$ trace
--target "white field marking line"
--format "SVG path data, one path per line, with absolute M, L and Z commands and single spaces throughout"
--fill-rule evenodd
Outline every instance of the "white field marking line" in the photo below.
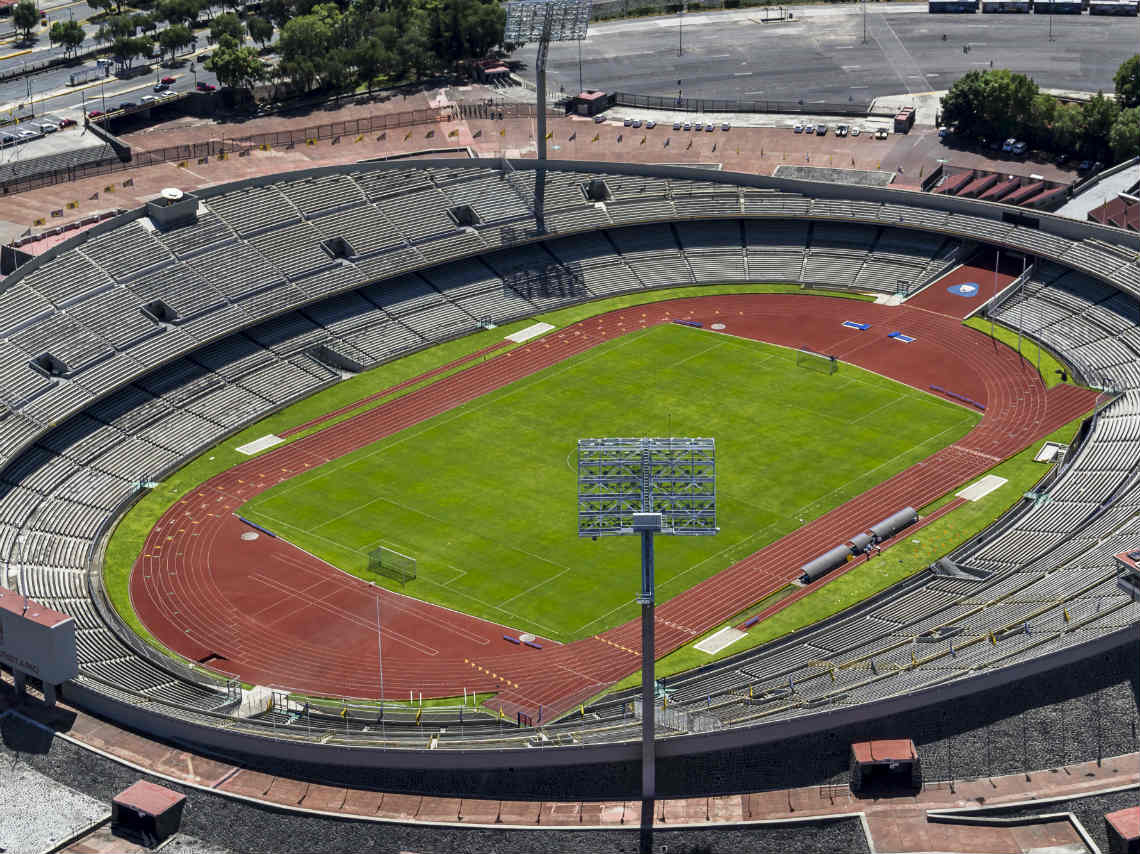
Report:
M 318 599 L 312 599 L 303 607 L 314 607 L 325 612 L 346 618 L 349 622 L 371 631 L 375 631 L 375 623 L 370 623 L 346 610 Z M 438 656 L 439 651 L 399 632 L 394 631 L 389 627 L 383 627 L 383 634 L 388 636 L 393 640 L 410 646 L 425 655 Z M 279 592 L 304 600 L 298 593 L 274 579 L 256 572 L 251 578 Z
M 450 592 L 518 621 L 519 625 L 540 627 L 541 631 L 535 633 L 561 645 L 563 642 L 556 639 L 563 633 L 550 626 L 476 597 L 467 592 L 450 588 Z M 464 616 L 471 616 L 492 624 L 493 620 L 464 612 L 454 608 L 383 588 L 388 592 L 427 604 L 434 605 Z M 264 518 L 268 519 L 285 528 L 291 529 L 302 535 L 311 533 L 283 520 L 277 519 L 269 514 L 259 511 Z M 292 546 L 299 549 L 310 556 L 358 581 L 363 581 L 328 561 L 318 557 L 298 546 L 293 542 L 286 540 Z M 416 580 L 443 589 L 447 585 L 421 575 Z M 344 544 L 318 534 L 312 533 L 313 537 L 344 549 Z M 520 632 L 525 630 L 508 627 Z M 355 554 L 357 550 L 347 549 Z
M 839 486 L 797 509 L 787 516 L 779 514 L 782 518 L 794 518 L 825 499 L 834 493 L 844 489 L 856 482 L 861 478 L 926 444 L 959 425 L 954 425 L 926 439 L 912 447 L 902 451 L 894 457 L 886 460 L 874 469 L 864 472 Z M 699 568 L 702 564 L 719 557 L 728 551 L 750 540 L 766 535 L 779 522 L 774 522 L 729 545 L 710 556 L 669 578 L 662 581 L 658 589 L 666 588 L 677 580 Z M 819 515 L 804 524 L 810 524 L 814 522 L 824 514 Z M 740 559 L 745 559 L 750 555 L 746 555 Z
M 382 538 L 370 543 L 362 549 L 352 550 L 364 556 L 377 547 L 386 547 L 405 554 L 417 550 L 414 546 Z M 437 562 L 458 575 L 444 583 L 445 586 L 467 574 L 467 571 L 459 568 L 447 561 L 432 558 L 433 562 Z M 419 562 L 417 558 L 417 568 Z
M 864 419 L 869 417 L 890 406 L 897 404 L 897 403 L 904 398 L 901 396 L 897 396 L 873 409 L 869 410 L 862 415 L 852 420 L 850 423 L 858 423 Z
M 963 404 L 957 404 L 931 391 L 913 386 L 882 373 L 839 358 L 840 364 L 857 368 L 861 371 L 887 382 L 900 387 L 906 396 L 913 396 L 920 399 L 924 397 L 948 404 L 952 404 L 971 412 L 975 412 Z M 715 334 L 745 342 L 759 343 L 790 353 L 795 352 L 794 348 L 736 334 L 731 332 L 691 327 L 686 327 L 702 333 Z M 875 384 L 856 377 L 847 377 L 849 382 L 875 387 Z M 912 307 L 924 311 L 930 311 L 914 306 Z M 857 303 L 862 301 L 852 300 Z
M 802 512 L 839 491 L 855 483 L 885 466 L 941 437 L 944 434 L 956 429 L 960 424 L 956 423 L 936 434 L 932 435 L 888 459 L 871 469 L 864 471 L 854 478 L 826 493 L 800 508 L 798 512 Z
M 380 501 L 384 500 L 383 497 L 376 497 L 353 507 L 338 515 L 330 518 L 320 523 L 310 530 L 315 533 L 319 529 L 338 521 L 354 513 Z M 359 551 L 356 548 L 352 551 Z
M 497 626 L 501 625 L 485 617 L 474 615 L 450 606 L 418 598 L 408 594 L 377 585 L 391 596 L 417 603 L 430 605 L 460 616 Z M 292 541 L 284 540 L 291 547 L 332 570 L 345 580 L 364 582 L 345 570 L 303 548 Z M 548 641 L 559 646 L 564 645 L 563 641 L 556 639 L 557 631 L 541 633 Z M 460 594 L 493 610 L 497 607 L 469 594 Z M 504 610 L 503 613 L 521 620 L 521 624 L 528 622 L 520 615 Z M 438 587 L 443 587 L 439 583 L 427 578 L 420 578 L 420 580 Z M 521 634 L 524 630 L 511 626 L 505 627 Z M 542 625 L 536 621 L 530 620 L 536 625 Z M 286 527 L 292 527 L 286 523 Z
M 445 426 L 453 421 L 497 403 L 535 384 L 546 382 L 637 340 L 654 327 L 649 327 L 627 333 L 621 338 L 602 342 L 589 350 L 569 356 L 564 362 L 579 356 L 585 357 L 569 365 L 556 363 L 527 376 L 491 390 L 479 397 L 406 428 L 393 435 L 376 441 L 381 442 L 403 433 L 407 434 L 375 450 L 348 461 L 339 462 L 355 452 L 350 451 L 338 458 L 322 464 L 320 477 L 325 477 L 357 462 L 388 451 L 425 433 Z M 299 483 L 295 486 L 287 486 L 277 494 L 284 495 L 304 484 Z M 425 422 L 435 422 L 445 416 L 451 416 L 434 424 Z M 285 484 L 296 479 L 291 477 Z M 560 368 L 557 372 L 545 373 Z M 505 392 L 501 396 L 495 392 Z M 476 406 L 480 400 L 485 402 Z
M 252 620 L 254 620 L 261 614 L 281 604 L 280 600 L 254 612 L 245 612 L 244 616 Z M 307 595 L 313 588 L 321 586 L 323 582 L 319 580 L 302 589 L 299 592 Z

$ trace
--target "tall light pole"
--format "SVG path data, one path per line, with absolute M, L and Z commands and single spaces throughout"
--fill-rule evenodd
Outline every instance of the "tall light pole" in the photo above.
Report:
M 647 854 L 652 850 L 655 803 L 655 729 L 654 534 L 706 536 L 716 534 L 716 478 L 715 439 L 684 437 L 579 439 L 578 444 L 578 536 L 592 538 L 638 534 L 641 538 L 641 589 L 636 599 L 642 605 L 642 783 L 640 851 Z
M 679 37 L 678 46 L 678 56 L 683 56 L 683 31 L 684 5 L 684 0 L 682 0 L 678 13 L 679 17 L 678 30 Z
M 537 98 L 536 117 L 537 157 L 539 161 L 535 184 L 535 207 L 536 231 L 545 233 L 544 212 L 544 196 L 546 148 L 546 62 L 550 41 L 582 40 L 586 35 L 591 7 L 591 0 L 512 0 L 506 4 L 506 20 L 503 39 L 505 43 L 520 44 L 539 41 L 535 66 Z

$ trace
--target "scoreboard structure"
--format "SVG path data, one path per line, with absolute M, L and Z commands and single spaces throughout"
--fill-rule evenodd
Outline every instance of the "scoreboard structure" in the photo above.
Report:
M 1114 557 L 1119 571 L 1117 577 L 1117 586 L 1123 591 L 1127 593 L 1135 600 L 1140 601 L 1140 548 L 1117 554 Z
M 11 670 L 14 677 L 17 695 L 23 695 L 28 676 L 36 678 L 42 683 L 45 701 L 49 705 L 55 705 L 58 686 L 78 675 L 75 620 L 70 616 L 55 611 L 13 591 L 0 587 L 0 665 Z

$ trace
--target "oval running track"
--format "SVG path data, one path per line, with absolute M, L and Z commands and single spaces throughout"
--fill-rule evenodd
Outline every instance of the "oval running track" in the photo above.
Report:
M 380 696 L 379 655 L 383 657 L 384 697 L 397 700 L 411 692 L 450 697 L 468 691 L 497 692 L 504 712 L 513 718 L 517 710 L 537 720 L 560 714 L 639 668 L 640 622 L 636 620 L 564 646 L 539 638 L 541 650 L 507 643 L 502 637 L 518 631 L 372 586 L 275 537 L 241 538 L 253 531 L 233 514 L 243 503 L 275 484 L 628 332 L 677 319 L 726 324 L 725 332 L 783 345 L 809 347 L 924 390 L 934 383 L 986 404 L 985 416 L 967 436 L 662 604 L 656 609 L 656 655 L 662 656 L 744 610 L 794 578 L 805 561 L 903 506 L 924 506 L 1092 408 L 1096 394 L 1068 384 L 1045 390 L 1035 369 L 1009 349 L 964 326 L 959 319 L 923 309 L 796 294 L 755 294 L 687 298 L 624 309 L 587 319 L 228 470 L 181 497 L 154 526 L 132 571 L 130 590 L 134 608 L 147 629 L 171 649 L 192 660 L 208 662 L 255 684 L 281 686 L 300 692 L 375 699 Z M 841 326 L 848 318 L 872 324 L 866 332 Z M 886 336 L 897 329 L 917 340 L 906 344 Z M 382 625 L 383 647 L 377 644 L 377 624 Z

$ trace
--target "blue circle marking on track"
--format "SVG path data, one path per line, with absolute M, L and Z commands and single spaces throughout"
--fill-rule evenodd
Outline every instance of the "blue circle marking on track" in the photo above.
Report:
M 948 292 L 962 297 L 969 298 L 977 296 L 980 289 L 978 284 L 974 282 L 963 282 L 947 288 Z

